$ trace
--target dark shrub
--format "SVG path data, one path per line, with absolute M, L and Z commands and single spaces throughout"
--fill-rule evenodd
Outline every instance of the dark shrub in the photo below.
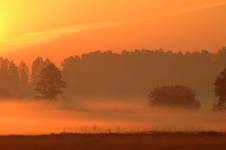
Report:
M 178 86 L 168 86 L 158 87 L 154 89 L 151 93 L 149 97 L 150 102 L 152 105 L 163 106 L 177 107 L 186 108 L 200 108 L 200 102 L 197 100 L 193 90 L 191 88 L 184 86 L 176 85 Z

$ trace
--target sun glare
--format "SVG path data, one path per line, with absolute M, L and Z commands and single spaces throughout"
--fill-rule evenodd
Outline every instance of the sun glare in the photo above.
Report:
M 0 10 L 0 40 L 3 40 L 5 36 L 5 25 L 4 16 L 2 12 Z

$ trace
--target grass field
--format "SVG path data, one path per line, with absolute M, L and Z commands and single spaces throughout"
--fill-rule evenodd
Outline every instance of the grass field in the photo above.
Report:
M 0 136 L 0 150 L 226 150 L 226 134 L 216 133 L 149 133 L 143 133 L 141 134 L 67 134 L 34 136 Z

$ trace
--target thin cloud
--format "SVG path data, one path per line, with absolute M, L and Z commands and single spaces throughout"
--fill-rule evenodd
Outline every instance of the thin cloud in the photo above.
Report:
M 202 10 L 214 8 L 226 6 L 226 1 L 224 1 L 222 2 L 212 3 L 201 5 L 188 8 L 183 10 L 183 12 L 187 13 L 188 12 L 193 12 Z
M 56 29 L 46 30 L 38 32 L 34 32 L 26 33 L 19 35 L 13 38 L 4 40 L 0 40 L 0 47 L 14 47 L 27 46 L 31 44 L 35 44 L 43 42 L 64 36 L 70 34 L 84 31 L 95 30 L 108 27 L 115 26 L 125 23 L 127 23 L 127 21 L 120 21 L 116 22 L 107 22 L 90 24 L 86 24 L 71 26 L 64 27 Z

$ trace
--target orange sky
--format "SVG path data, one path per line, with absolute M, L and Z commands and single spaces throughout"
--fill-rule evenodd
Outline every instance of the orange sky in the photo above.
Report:
M 207 49 L 214 51 L 226 45 L 226 0 L 172 0 L 168 1 L 164 0 L 94 0 L 65 0 L 67 1 L 58 0 L 0 0 L 0 54 L 12 58 L 29 60 L 38 55 L 47 56 L 56 61 L 62 60 L 66 56 L 96 50 L 98 49 L 119 51 L 123 49 L 129 49 L 142 48 L 155 49 L 159 48 L 179 50 L 194 50 Z

